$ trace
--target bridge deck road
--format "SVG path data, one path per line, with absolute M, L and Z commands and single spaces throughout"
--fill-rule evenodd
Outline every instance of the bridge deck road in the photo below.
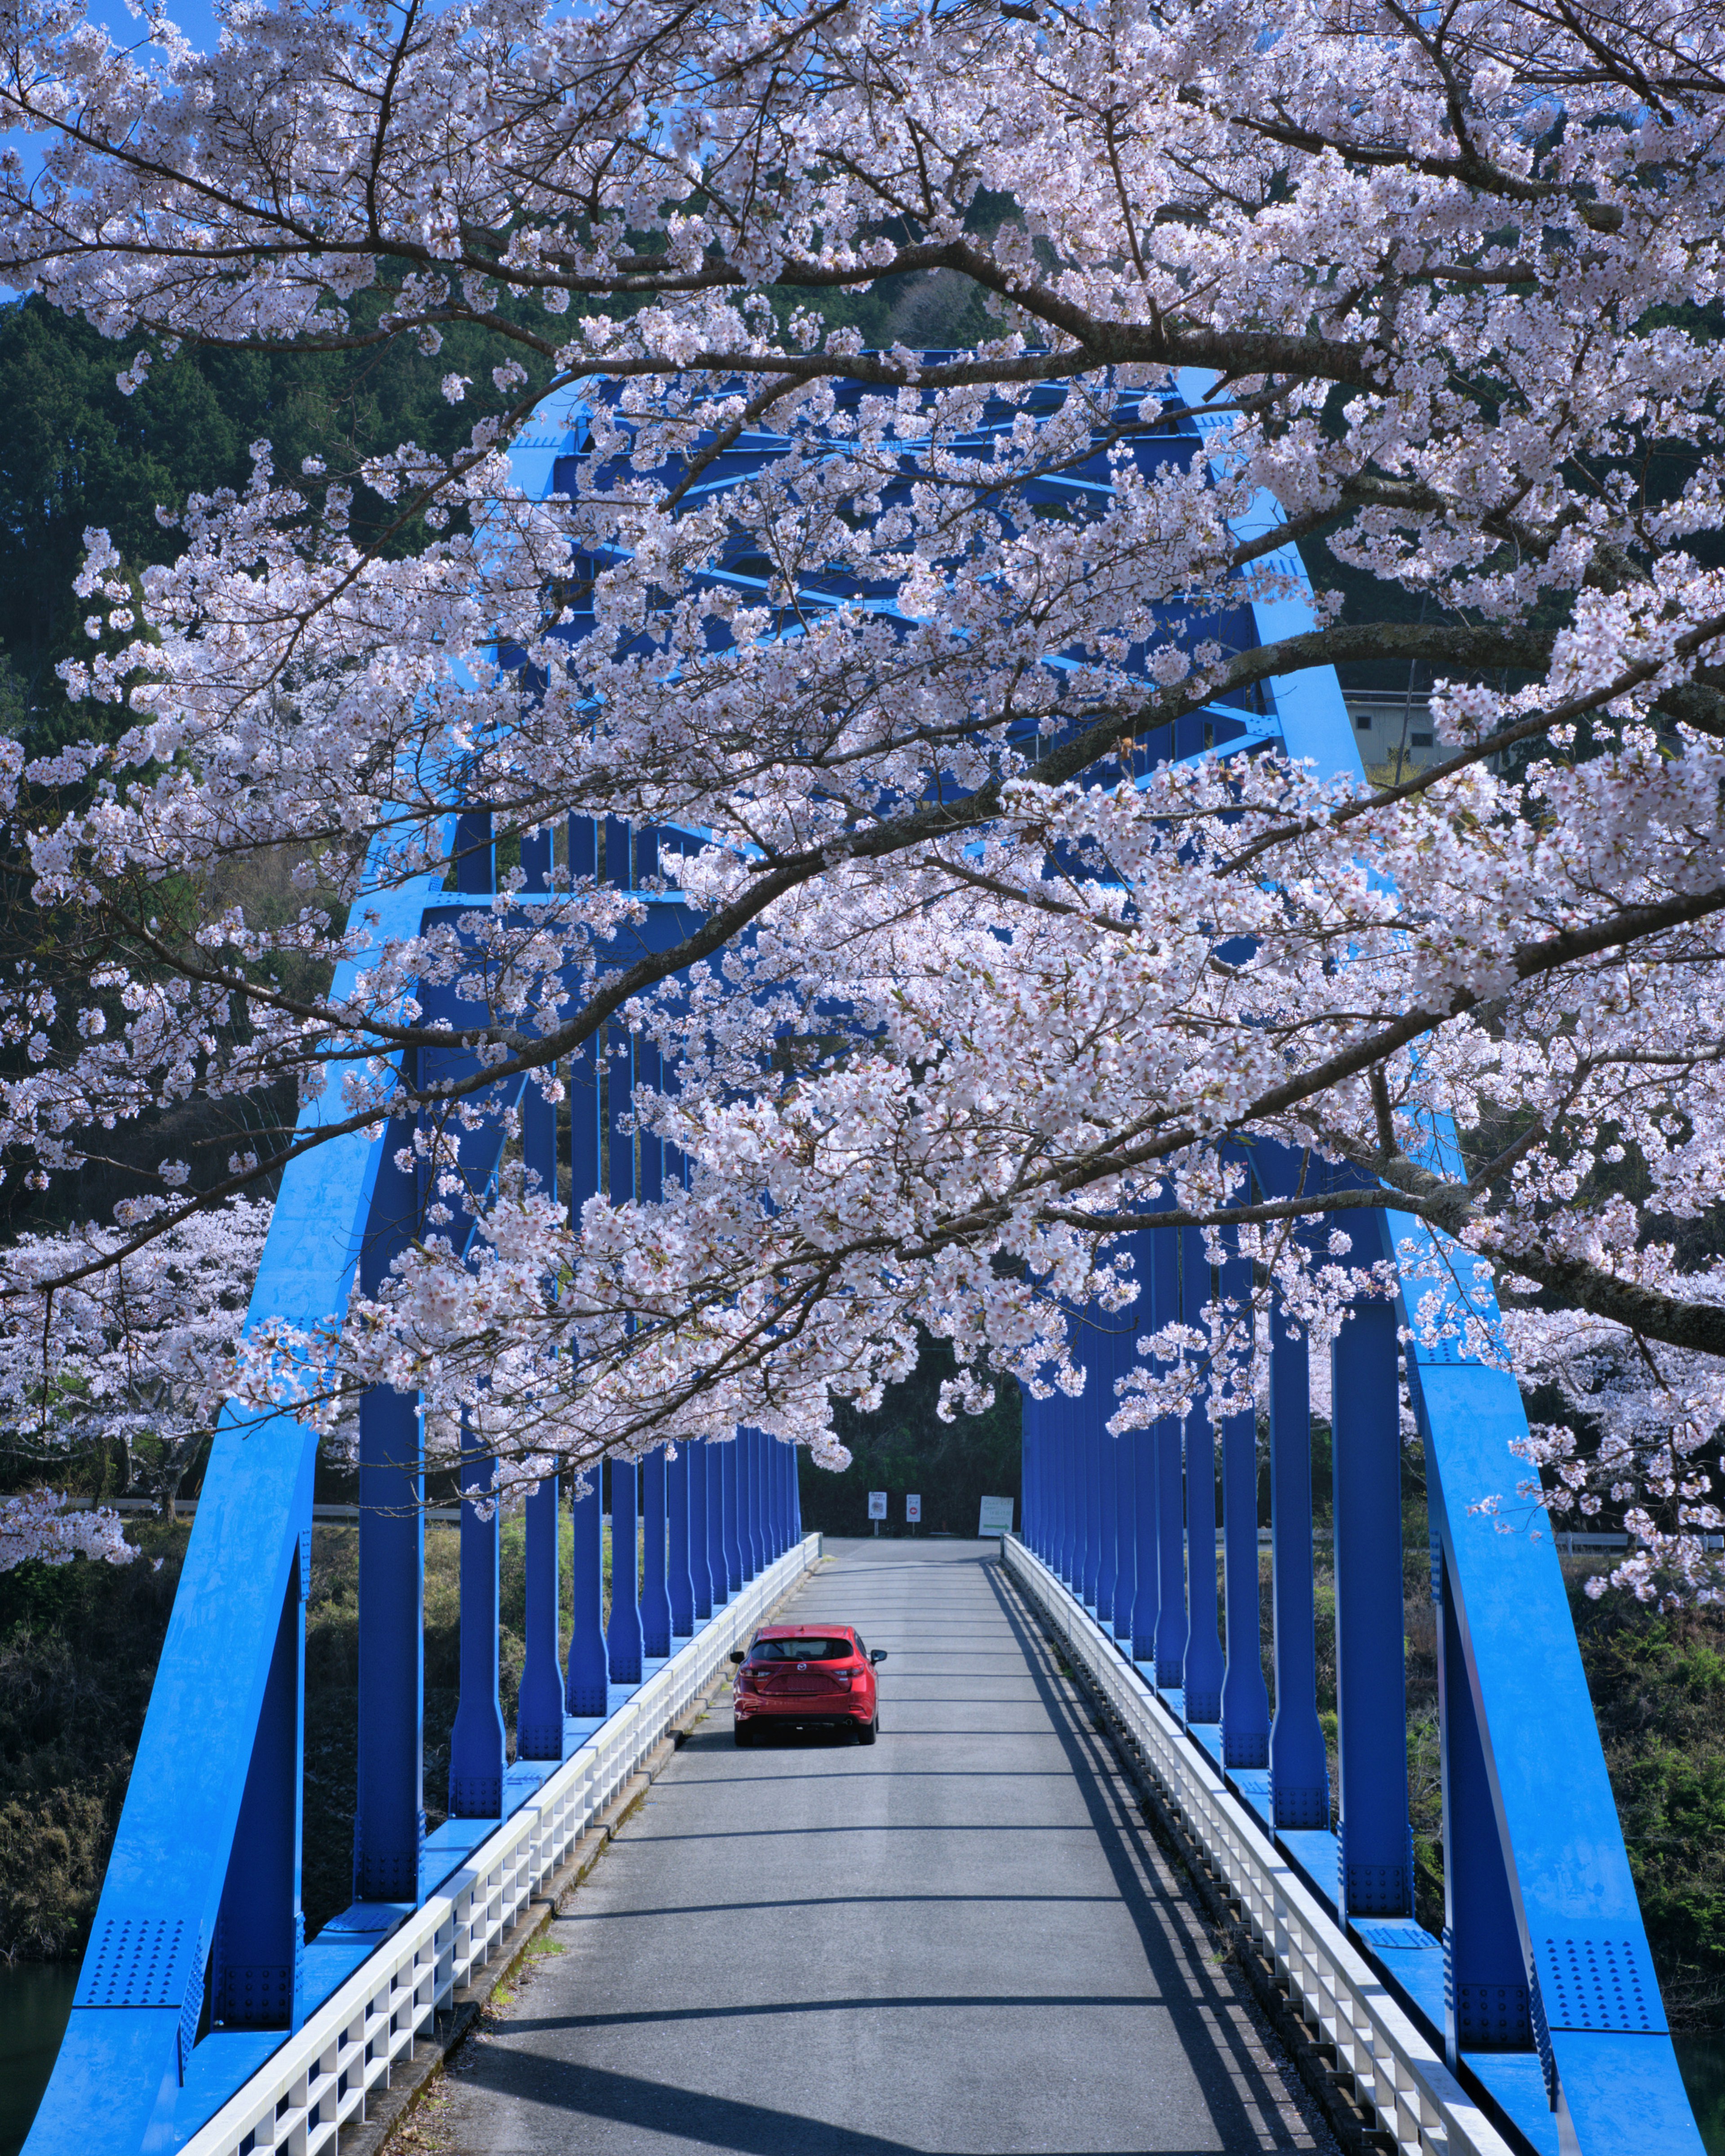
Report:
M 776 1621 L 850 1621 L 890 1656 L 880 1672 L 881 1738 L 872 1749 L 819 1736 L 735 1750 L 726 1695 L 669 1766 L 551 1931 L 555 1948 L 485 2035 L 465 2047 L 435 2138 L 465 2156 L 662 2156 L 717 2149 L 762 2156 L 889 2156 L 889 2152 L 1228 2153 L 1334 2145 L 1302 2115 L 1293 2079 L 1146 1830 L 1131 1787 L 999 1568 L 993 1543 L 884 1540 L 838 1543 Z

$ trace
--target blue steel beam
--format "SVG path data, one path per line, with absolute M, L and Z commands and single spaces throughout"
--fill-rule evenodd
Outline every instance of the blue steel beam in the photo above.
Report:
M 418 1902 L 425 1830 L 424 1794 L 424 1497 L 423 1441 L 416 1396 L 374 1386 L 363 1394 L 359 1405 L 357 1738 L 354 1871 L 355 1900 Z M 385 1128 L 360 1265 L 361 1291 L 374 1296 L 418 1231 L 419 1200 L 411 1120 L 397 1116 Z
M 1233 1769 L 1259 1770 L 1269 1763 L 1269 1706 L 1261 1655 L 1256 1419 L 1250 1389 L 1246 1388 L 1243 1410 L 1226 1418 L 1222 1424 L 1225 1662 L 1221 1703 L 1223 1764 Z M 1250 1323 L 1252 1284 L 1250 1264 L 1238 1256 L 1238 1232 L 1224 1231 L 1224 1254 L 1218 1282 L 1220 1296 Z
M 1188 1636 L 1183 1679 L 1183 1712 L 1189 1723 L 1211 1724 L 1220 1722 L 1224 1661 L 1218 1630 L 1216 1567 L 1216 1475 L 1215 1429 L 1202 1389 L 1183 1419 L 1187 1523 Z M 1201 1231 L 1188 1229 L 1180 1235 L 1181 1296 L 1184 1324 L 1200 1332 L 1211 1295 L 1211 1267 Z
M 32 2156 L 86 2156 L 89 2149 L 167 2151 L 175 2144 L 182 2057 L 193 2039 L 242 1803 L 280 1640 L 285 1603 L 310 1524 L 316 1438 L 296 1423 L 228 1406 L 220 1417 L 140 1741 L 65 2034 L 28 2144 Z M 344 1304 L 353 1281 L 382 1147 L 362 1132 L 349 1132 L 298 1158 L 285 1172 L 249 1309 L 248 1324 L 274 1317 L 312 1329 Z M 355 920 L 374 915 L 371 944 L 338 967 L 331 993 L 350 996 L 378 946 L 415 934 L 435 880 L 423 876 L 391 891 L 367 887 Z M 297 1130 L 307 1136 L 340 1111 L 339 1095 L 331 1088 L 302 1107 Z

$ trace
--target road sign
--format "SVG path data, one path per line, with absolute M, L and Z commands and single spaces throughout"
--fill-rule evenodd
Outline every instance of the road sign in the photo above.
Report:
M 978 1536 L 983 1539 L 1012 1532 L 1015 1501 L 1011 1497 L 983 1496 L 981 1499 Z
M 887 1516 L 888 1493 L 883 1491 L 872 1491 L 868 1493 L 868 1517 L 872 1520 L 885 1520 Z
M 920 1523 L 922 1517 L 921 1495 L 911 1494 L 906 1497 L 906 1517 L 907 1523 L 914 1524 Z

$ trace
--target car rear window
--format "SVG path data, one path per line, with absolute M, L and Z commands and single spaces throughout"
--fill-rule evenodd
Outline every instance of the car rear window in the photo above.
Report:
M 850 1659 L 856 1650 L 850 1640 L 827 1636 L 804 1638 L 757 1640 L 751 1651 L 751 1659 L 757 1661 L 813 1661 Z

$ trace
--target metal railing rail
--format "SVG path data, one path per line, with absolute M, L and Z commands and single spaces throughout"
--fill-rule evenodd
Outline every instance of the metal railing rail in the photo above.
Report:
M 820 1536 L 810 1534 L 766 1568 L 632 1695 L 349 1977 L 182 2148 L 183 2156 L 315 2156 L 337 2150 L 339 2131 L 362 2121 L 367 2094 L 388 2087 L 395 2064 L 411 2061 L 417 2038 L 490 1958 L 532 1897 L 568 1858 L 575 1845 L 767 1612 L 819 1559 Z
M 1142 1676 L 1057 1577 L 1014 1534 L 1003 1539 L 1003 1562 L 1047 1616 L 1075 1661 L 1081 1664 L 1134 1743 L 1147 1767 L 1240 1904 L 1241 1917 L 1289 1986 L 1291 2003 L 1322 2041 L 1334 2047 L 1337 2072 L 1351 2075 L 1357 2097 L 1373 2110 L 1378 2128 L 1405 2156 L 1512 2156 L 1508 2144 L 1249 1808 L 1228 1787 L 1220 1768 L 1162 1702 Z

